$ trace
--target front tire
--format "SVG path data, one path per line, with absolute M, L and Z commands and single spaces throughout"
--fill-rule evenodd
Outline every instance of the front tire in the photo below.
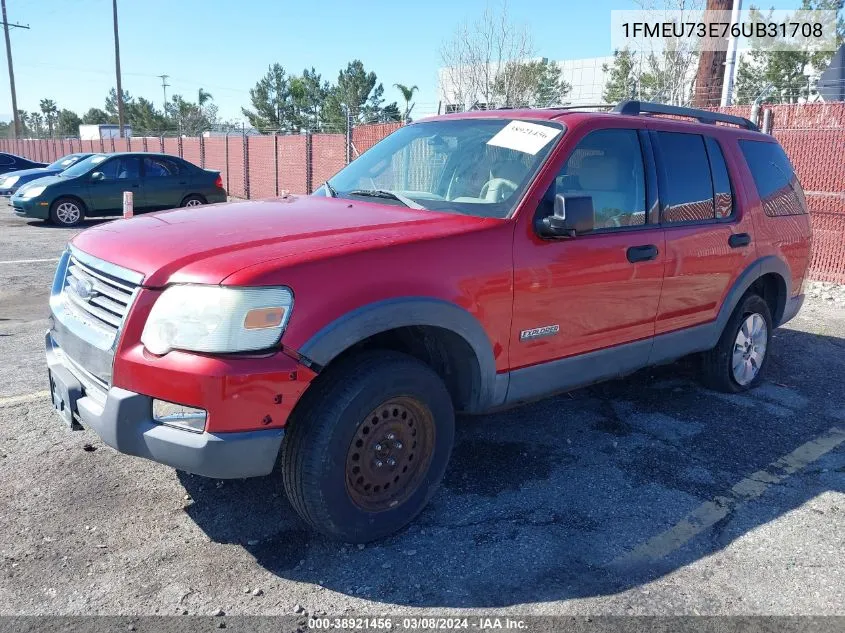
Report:
M 349 542 L 363 543 L 379 539 L 400 530 L 413 520 L 426 505 L 443 477 L 454 440 L 454 412 L 450 396 L 440 377 L 428 366 L 412 357 L 395 352 L 380 351 L 365 353 L 341 362 L 339 366 L 328 369 L 306 393 L 291 418 L 281 453 L 282 472 L 287 495 L 298 514 L 314 529 L 334 538 Z
M 773 327 L 771 313 L 767 302 L 755 294 L 748 294 L 741 300 L 728 321 L 716 347 L 702 354 L 702 379 L 705 385 L 715 390 L 730 393 L 736 393 L 749 390 L 759 385 L 762 380 L 764 370 L 768 360 Z
M 49 214 L 49 218 L 50 222 L 56 225 L 66 227 L 73 227 L 79 225 L 85 217 L 85 211 L 84 207 L 80 201 L 73 198 L 63 197 L 56 200 L 51 206 Z

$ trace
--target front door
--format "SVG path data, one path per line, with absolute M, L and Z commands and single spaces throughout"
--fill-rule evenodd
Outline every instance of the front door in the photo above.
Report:
M 544 204 L 556 194 L 591 196 L 595 215 L 594 231 L 576 237 L 550 240 L 539 238 L 529 221 L 527 239 L 517 234 L 514 247 L 514 307 L 510 351 L 511 368 L 517 369 L 638 341 L 644 342 L 637 349 L 645 365 L 654 330 L 661 290 L 665 255 L 664 231 L 656 222 L 656 213 L 646 211 L 655 207 L 656 195 L 649 140 L 645 132 L 623 128 L 593 130 L 583 137 L 564 162 Z
M 91 175 L 88 187 L 89 193 L 89 210 L 98 215 L 109 215 L 122 213 L 124 191 L 131 191 L 133 195 L 133 206 L 137 209 L 143 208 L 145 204 L 143 188 L 140 171 L 140 157 L 128 155 L 108 158 L 95 168 Z

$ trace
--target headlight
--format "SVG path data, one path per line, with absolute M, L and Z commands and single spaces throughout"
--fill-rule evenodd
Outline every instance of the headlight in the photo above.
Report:
M 24 199 L 29 199 L 34 198 L 42 194 L 45 190 L 47 186 L 35 186 L 26 189 L 22 191 L 19 190 L 20 197 Z
M 155 303 L 145 325 L 141 340 L 147 350 L 158 355 L 177 349 L 201 352 L 223 353 L 266 349 L 278 343 L 289 318 L 293 301 L 292 291 L 285 287 L 259 287 L 253 288 L 193 285 L 175 285 L 166 289 Z
M 13 186 L 16 182 L 17 183 L 20 178 L 19 176 L 12 176 L 7 178 L 3 181 L 1 187 L 6 188 Z

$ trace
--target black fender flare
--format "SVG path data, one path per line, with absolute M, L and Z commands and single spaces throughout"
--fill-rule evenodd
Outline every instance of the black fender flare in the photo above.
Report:
M 462 307 L 444 300 L 428 297 L 404 297 L 384 300 L 362 306 L 326 325 L 301 346 L 297 352 L 323 367 L 350 347 L 374 335 L 397 328 L 411 326 L 432 326 L 449 330 L 463 338 L 472 349 L 478 362 L 479 378 L 478 393 L 474 394 L 471 410 L 483 409 L 496 400 L 497 394 L 503 397 L 504 388 L 497 379 L 493 346 L 484 328 L 475 316 Z
M 773 255 L 768 255 L 756 260 L 741 273 L 728 292 L 716 319 L 715 336 L 711 346 L 715 346 L 728 320 L 741 299 L 755 281 L 764 275 L 771 273 L 776 274 L 782 278 L 785 286 L 785 294 L 772 316 L 775 327 L 779 325 L 783 316 L 786 303 L 792 294 L 791 289 L 792 276 L 789 268 L 784 261 Z

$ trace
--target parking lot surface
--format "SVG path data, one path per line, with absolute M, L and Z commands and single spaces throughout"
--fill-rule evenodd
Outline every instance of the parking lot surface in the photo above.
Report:
M 775 334 L 766 383 L 749 394 L 730 396 L 706 391 L 695 382 L 695 364 L 689 360 L 498 414 L 460 418 L 453 457 L 442 488 L 416 522 L 402 534 L 365 547 L 332 542 L 307 531 L 288 504 L 279 476 L 224 482 L 200 478 L 114 452 L 89 431 L 71 433 L 58 421 L 47 394 L 43 345 L 49 289 L 57 257 L 74 232 L 23 221 L 0 209 L 0 615 L 22 614 L 368 614 L 490 612 L 533 614 L 845 614 L 845 289 L 815 285 L 800 316 Z

